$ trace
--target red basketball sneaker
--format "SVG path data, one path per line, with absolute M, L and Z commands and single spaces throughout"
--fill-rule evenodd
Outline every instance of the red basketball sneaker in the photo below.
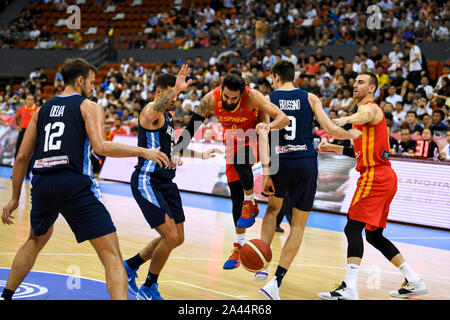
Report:
M 248 228 L 252 226 L 255 222 L 255 217 L 258 215 L 259 211 L 256 199 L 254 199 L 254 204 L 249 200 L 244 200 L 243 203 L 242 211 L 241 216 L 238 220 L 237 223 L 237 227 L 244 228 Z
M 223 269 L 230 270 L 230 269 L 234 269 L 240 266 L 240 260 L 239 253 L 242 246 L 238 243 L 234 243 L 234 248 L 232 253 L 228 260 L 227 260 L 223 266 Z

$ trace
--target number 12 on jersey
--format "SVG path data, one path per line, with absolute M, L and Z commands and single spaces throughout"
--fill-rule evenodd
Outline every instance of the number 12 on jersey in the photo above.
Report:
M 53 123 L 49 123 L 44 127 L 45 133 L 44 153 L 45 152 L 46 152 L 54 150 L 59 150 L 61 147 L 61 140 L 57 140 L 56 138 L 58 138 L 62 136 L 64 132 L 65 126 L 66 125 L 62 122 L 55 122 Z

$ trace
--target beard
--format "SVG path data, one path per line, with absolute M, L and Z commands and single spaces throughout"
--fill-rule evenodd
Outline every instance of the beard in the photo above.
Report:
M 233 104 L 229 104 L 222 99 L 222 108 L 227 111 L 233 111 L 238 105 L 240 101 L 240 98 L 237 103 Z
M 89 91 L 88 91 L 86 82 L 85 79 L 82 87 L 81 85 L 81 96 L 86 98 L 90 98 L 91 94 L 92 96 L 93 91 L 92 89 Z
M 88 98 L 88 94 L 86 86 L 86 82 L 84 82 L 83 86 L 81 88 L 81 96 L 83 97 Z

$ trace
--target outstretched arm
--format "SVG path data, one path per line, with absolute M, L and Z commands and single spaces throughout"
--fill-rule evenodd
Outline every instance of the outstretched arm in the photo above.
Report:
M 343 147 L 345 146 L 331 144 L 327 142 L 321 142 L 318 147 L 318 151 L 321 152 L 332 152 L 348 156 L 354 158 L 355 158 L 355 155 L 353 146 L 349 147 Z
M 335 119 L 333 119 L 333 123 L 337 125 L 338 126 L 342 126 L 348 123 L 361 125 L 366 124 L 374 120 L 376 115 L 376 110 L 378 110 L 371 105 L 366 104 L 364 105 L 359 106 L 357 112 L 350 116 L 343 117 Z
M 344 140 L 349 139 L 356 139 L 361 135 L 361 131 L 354 129 L 347 131 L 341 128 L 337 125 L 331 121 L 323 109 L 322 103 L 318 97 L 313 94 L 309 93 L 308 98 L 309 102 L 317 120 L 321 126 L 326 132 L 328 134 L 335 138 Z
M 254 89 L 250 89 L 248 96 L 248 103 L 250 107 L 255 108 L 259 108 L 261 112 L 262 112 L 270 116 L 274 120 L 268 123 L 271 129 L 277 130 L 282 129 L 290 124 L 288 117 L 274 104 L 261 93 Z
M 172 155 L 178 159 L 181 154 L 186 150 L 192 138 L 205 119 L 211 114 L 215 107 L 215 100 L 212 91 L 203 97 L 198 107 L 198 112 L 193 114 L 188 124 L 182 133 L 176 145 L 173 150 Z
M 87 99 L 81 104 L 81 109 L 82 115 L 85 121 L 85 128 L 93 149 L 96 154 L 113 157 L 142 157 L 149 160 L 156 161 L 161 167 L 169 165 L 169 161 L 167 155 L 157 149 L 149 149 L 140 147 L 130 146 L 106 140 L 105 132 L 103 130 L 104 114 L 103 108 L 94 102 Z

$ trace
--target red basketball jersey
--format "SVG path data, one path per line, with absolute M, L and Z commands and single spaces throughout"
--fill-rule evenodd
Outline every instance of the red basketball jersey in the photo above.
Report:
M 360 137 L 354 140 L 353 139 L 355 156 L 357 161 L 356 168 L 357 171 L 362 172 L 369 168 L 385 165 L 390 166 L 389 155 L 390 146 L 389 145 L 389 138 L 386 121 L 383 112 L 383 118 L 377 125 L 359 125 L 355 124 L 354 128 L 358 129 L 363 132 Z M 373 101 L 367 101 L 370 102 L 375 104 Z M 376 104 L 380 108 L 382 108 Z
M 249 139 L 254 134 L 256 139 L 256 132 L 248 132 L 249 129 L 255 129 L 257 123 L 258 113 L 259 109 L 251 110 L 247 103 L 247 99 L 250 88 L 247 86 L 241 97 L 237 106 L 234 110 L 230 111 L 223 109 L 221 96 L 222 96 L 221 86 L 217 88 L 213 91 L 216 103 L 215 110 L 215 116 L 220 122 L 224 130 L 223 136 L 224 142 L 229 145 L 227 142 L 231 137 L 235 143 L 243 139 L 244 145 L 249 145 Z

